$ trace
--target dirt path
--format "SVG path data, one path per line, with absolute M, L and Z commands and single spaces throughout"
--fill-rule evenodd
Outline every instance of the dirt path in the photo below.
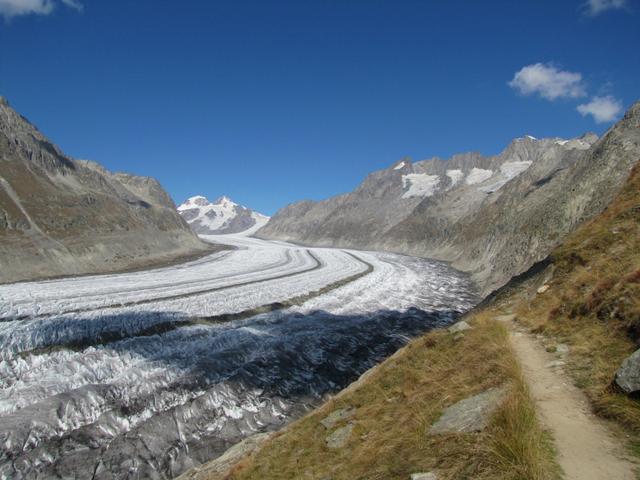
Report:
M 624 456 L 624 449 L 621 444 L 611 433 L 605 422 L 593 415 L 587 398 L 553 362 L 559 362 L 557 357 L 545 351 L 542 345 L 532 335 L 512 330 L 510 338 L 513 349 L 521 365 L 532 395 L 536 403 L 539 416 L 544 427 L 552 433 L 558 453 L 557 460 L 564 471 L 566 480 L 633 480 L 637 478 L 634 473 L 635 465 Z

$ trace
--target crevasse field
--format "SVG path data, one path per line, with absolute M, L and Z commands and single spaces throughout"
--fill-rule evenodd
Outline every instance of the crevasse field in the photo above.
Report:
M 221 252 L 186 264 L 141 272 L 0 285 L 0 478 L 172 478 L 190 467 L 214 458 L 248 435 L 280 428 L 346 385 L 415 336 L 431 328 L 449 324 L 476 301 L 470 281 L 443 263 L 393 254 L 304 247 L 234 235 L 206 238 L 235 246 L 235 250 Z M 294 307 L 274 309 L 275 304 L 302 298 L 306 301 Z M 251 316 L 251 311 L 270 305 L 268 312 Z

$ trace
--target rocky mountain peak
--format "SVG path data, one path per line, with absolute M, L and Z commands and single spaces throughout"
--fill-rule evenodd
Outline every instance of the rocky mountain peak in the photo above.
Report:
M 412 165 L 412 161 L 409 157 L 405 157 L 403 158 L 392 165 L 391 169 L 395 171 L 403 170 L 411 170 Z
M 622 121 L 632 126 L 636 127 L 640 127 L 640 101 L 635 102 L 625 114 Z
M 592 132 L 588 132 L 577 138 L 579 139 L 578 140 L 591 144 L 595 143 L 599 138 L 599 137 L 596 133 Z
M 195 196 L 191 197 L 184 202 L 179 208 L 185 207 L 188 208 L 194 206 L 205 206 L 210 204 L 209 200 L 205 197 L 200 195 Z

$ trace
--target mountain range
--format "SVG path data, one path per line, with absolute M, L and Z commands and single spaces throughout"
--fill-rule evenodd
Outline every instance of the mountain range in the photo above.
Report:
M 63 275 L 107 272 L 143 267 L 201 254 L 212 249 L 195 235 L 238 233 L 311 245 L 389 251 L 451 262 L 454 267 L 470 273 L 483 295 L 489 293 L 549 254 L 578 224 L 602 211 L 618 191 L 640 156 L 640 102 L 632 106 L 623 118 L 600 138 L 590 133 L 574 139 L 522 137 L 512 141 L 499 155 L 485 156 L 475 152 L 456 155 L 446 160 L 435 158 L 414 162 L 405 157 L 386 169 L 371 173 L 354 191 L 321 201 L 301 201 L 285 207 L 270 219 L 223 196 L 212 203 L 203 196 L 192 197 L 177 207 L 155 179 L 108 171 L 95 162 L 71 159 L 0 98 L 0 283 Z
M 354 191 L 318 202 L 306 200 L 289 205 L 276 213 L 256 235 L 261 238 L 289 241 L 309 245 L 391 251 L 452 262 L 454 267 L 470 273 L 484 295 L 494 290 L 548 255 L 555 246 L 580 223 L 602 211 L 615 195 L 640 157 L 640 103 L 635 103 L 623 118 L 599 139 L 594 133 L 568 140 L 557 138 L 538 139 L 529 135 L 515 139 L 497 156 L 484 156 L 478 153 L 455 155 L 447 160 L 436 158 L 414 162 L 406 157 L 386 169 L 371 173 Z
M 194 232 L 198 234 L 225 234 L 240 233 L 251 234 L 263 226 L 268 222 L 269 217 L 233 202 L 230 198 L 225 196 L 219 197 L 215 202 L 210 202 L 206 197 L 197 195 L 188 199 L 178 207 L 178 212 L 187 221 Z

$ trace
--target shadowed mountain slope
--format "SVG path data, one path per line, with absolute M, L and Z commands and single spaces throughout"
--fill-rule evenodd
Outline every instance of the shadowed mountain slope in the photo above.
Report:
M 16 112 L 0 96 L 0 283 L 61 275 L 106 272 L 146 266 L 209 251 L 210 247 L 201 242 L 177 213 L 171 199 L 155 179 L 108 171 L 95 162 L 74 160 L 64 154 L 23 117 Z

